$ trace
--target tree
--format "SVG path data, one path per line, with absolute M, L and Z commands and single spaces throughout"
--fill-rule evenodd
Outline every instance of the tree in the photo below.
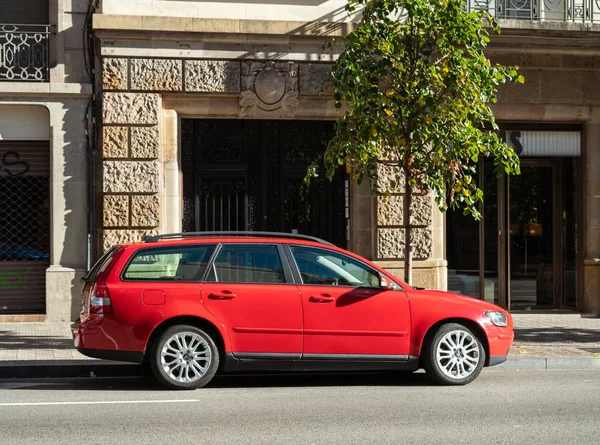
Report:
M 328 178 L 332 178 L 337 167 L 349 166 L 351 178 L 359 182 L 369 179 L 376 194 L 387 196 L 398 192 L 401 183 L 406 191 L 433 194 L 439 209 L 459 208 L 479 219 L 478 203 L 484 195 L 473 180 L 479 156 L 493 156 L 496 173 L 519 173 L 519 160 L 514 150 L 500 139 L 490 103 L 495 103 L 498 85 L 509 81 L 523 83 L 523 77 L 518 75 L 517 68 L 491 64 L 483 52 L 490 39 L 489 32 L 500 33 L 495 18 L 485 11 L 467 12 L 464 0 L 350 0 L 346 8 L 351 13 L 363 7 L 361 20 L 344 41 L 343 50 L 333 69 L 334 100 L 337 108 L 346 107 L 345 115 L 336 122 L 335 133 L 323 156 Z M 403 208 L 405 235 L 404 279 L 410 285 L 412 273 L 412 257 L 410 220 L 412 193 L 404 193 Z M 377 179 L 380 168 L 391 170 L 391 178 L 386 188 Z M 318 175 L 318 168 L 313 164 L 308 170 L 305 182 Z

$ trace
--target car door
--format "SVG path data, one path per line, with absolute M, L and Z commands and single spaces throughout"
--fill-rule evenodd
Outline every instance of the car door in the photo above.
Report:
M 202 301 L 208 311 L 221 321 L 229 333 L 233 355 L 238 358 L 269 358 L 292 359 L 300 358 L 302 350 L 302 305 L 298 289 L 294 284 L 289 266 L 286 261 L 282 261 L 283 247 L 275 244 L 232 243 L 221 246 L 209 268 L 207 278 L 201 287 Z
M 297 269 L 301 283 L 298 284 L 302 300 L 304 327 L 303 359 L 355 359 L 362 360 L 393 359 L 404 360 L 408 358 L 409 348 L 410 314 L 408 300 L 404 291 L 387 289 L 380 286 L 380 273 L 369 266 L 351 257 L 329 249 L 296 245 L 288 245 L 287 249 L 290 257 Z

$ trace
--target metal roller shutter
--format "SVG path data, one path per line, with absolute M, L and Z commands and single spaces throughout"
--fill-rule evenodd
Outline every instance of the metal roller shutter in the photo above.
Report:
M 49 226 L 50 217 L 49 198 L 49 143 L 44 142 L 0 141 L 0 315 L 29 314 L 45 314 L 45 274 L 49 264 L 50 231 Z

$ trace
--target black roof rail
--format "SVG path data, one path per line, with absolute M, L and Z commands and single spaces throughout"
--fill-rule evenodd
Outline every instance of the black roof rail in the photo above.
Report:
M 153 243 L 165 239 L 189 238 L 202 237 L 213 237 L 217 236 L 228 237 L 235 237 L 239 236 L 256 237 L 287 238 L 294 239 L 307 240 L 319 243 L 333 246 L 332 243 L 316 237 L 305 235 L 280 232 L 243 231 L 207 231 L 205 232 L 192 232 L 174 233 L 151 236 L 146 236 L 143 240 L 147 243 Z

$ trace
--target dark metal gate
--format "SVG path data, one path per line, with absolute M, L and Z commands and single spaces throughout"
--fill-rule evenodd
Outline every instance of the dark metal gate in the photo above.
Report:
M 301 187 L 308 163 L 317 155 L 324 151 L 333 134 L 333 123 L 324 121 L 213 120 L 190 120 L 182 120 L 182 156 L 184 180 L 184 211 L 183 230 L 188 231 L 227 230 L 259 230 L 306 234 L 323 238 L 343 248 L 347 243 L 347 195 L 345 175 L 340 171 L 331 182 L 323 178 L 312 184 L 305 198 L 301 197 Z
M 49 148 L 48 142 L 0 142 L 0 315 L 25 314 L 45 314 L 45 276 L 49 263 Z

